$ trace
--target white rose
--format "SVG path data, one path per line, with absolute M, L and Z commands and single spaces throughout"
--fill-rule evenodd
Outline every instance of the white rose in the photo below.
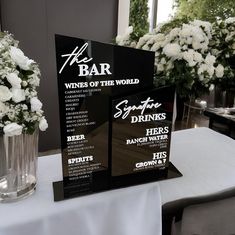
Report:
M 201 52 L 203 53 L 208 50 L 208 45 L 206 43 L 202 43 L 204 44 L 201 44 Z
M 157 42 L 165 40 L 165 35 L 161 33 L 157 34 L 154 36 L 155 41 Z
M 194 20 L 192 23 L 191 21 L 192 25 L 198 26 L 202 26 L 208 31 L 210 31 L 212 26 L 210 22 L 199 20 Z
M 36 86 L 36 87 L 40 85 L 40 80 L 38 76 L 34 75 L 33 77 L 32 75 L 32 79 L 31 77 L 28 82 L 29 82 L 29 84 L 33 85 L 31 86 Z
M 174 28 L 170 31 L 169 36 L 170 38 L 174 38 L 178 36 L 180 32 L 180 28 Z
M 181 47 L 176 43 L 169 43 L 171 44 L 167 44 L 163 49 L 163 52 L 167 57 L 176 59 L 178 58 L 181 51 Z
M 122 40 L 122 36 L 121 35 L 117 35 L 116 38 L 116 42 L 119 46 L 119 44 Z
M 235 17 L 231 17 L 225 20 L 226 25 L 227 24 L 230 24 L 235 23 Z
M 123 46 L 127 43 L 126 42 L 123 36 L 119 35 L 121 36 L 117 36 L 116 39 L 116 41 L 118 45 Z
M 129 26 L 125 31 L 125 34 L 129 34 L 133 33 L 133 26 Z
M 11 73 L 6 76 L 7 80 L 11 85 L 13 88 L 19 88 L 19 89 L 21 88 L 21 84 L 22 80 L 20 79 L 16 73 Z
M 214 66 L 209 66 L 207 67 L 207 71 L 208 73 L 210 78 L 212 78 L 212 77 L 214 74 L 215 70 Z
M 198 63 L 196 62 L 192 60 L 192 61 L 189 62 L 189 66 L 192 67 L 193 67 Z
M 207 71 L 207 67 L 209 67 L 205 64 L 201 64 L 198 70 L 198 75 L 200 75 L 206 71 Z
M 197 52 L 195 52 L 194 55 L 194 59 L 196 62 L 201 63 L 203 60 L 203 58 L 201 54 Z
M 26 96 L 25 98 L 25 94 L 24 90 L 16 88 L 13 88 L 11 89 L 12 93 L 12 100 L 16 103 L 18 103 L 25 100 Z
M 210 53 L 206 56 L 205 63 L 209 65 L 213 65 L 215 63 L 216 59 L 216 57 L 212 55 Z
M 191 29 L 188 25 L 184 24 L 183 23 L 183 28 L 180 33 L 180 36 L 185 37 L 187 37 L 191 36 Z
M 212 53 L 214 56 L 218 56 L 220 52 L 220 51 L 216 49 L 212 49 Z
M 163 64 L 158 64 L 157 67 L 157 71 L 160 72 L 164 71 L 164 67 Z
M 174 68 L 174 63 L 173 65 L 172 61 L 168 61 L 167 63 L 166 70 L 170 70 Z
M 192 46 L 194 50 L 197 50 L 201 48 L 201 43 L 199 41 L 193 40 L 192 42 Z
M 204 76 L 201 74 L 199 74 L 199 80 L 202 81 L 204 80 Z
M 28 82 L 24 81 L 22 81 L 22 86 L 25 87 L 28 85 Z
M 21 135 L 22 133 L 22 129 L 24 128 L 16 123 L 12 123 L 7 125 L 3 128 L 3 130 L 6 136 L 10 136 L 9 137 L 17 135 Z
M 0 101 L 0 119 L 5 116 L 8 110 L 7 106 L 3 103 Z
M 137 42 L 131 42 L 130 46 L 131 48 L 135 48 L 137 44 L 135 43 Z
M 229 34 L 229 30 L 227 29 L 223 29 L 220 31 L 224 34 Z
M 150 49 L 148 45 L 146 43 L 142 48 L 143 50 L 147 50 L 148 51 Z
M 0 86 L 0 101 L 4 102 L 10 100 L 12 98 L 12 94 L 8 88 L 8 87 L 1 85 Z
M 48 127 L 48 125 L 47 121 L 44 117 L 40 120 L 39 124 L 39 128 L 41 131 L 45 131 Z
M 190 45 L 193 43 L 193 39 L 190 37 L 189 36 L 186 40 L 186 42 L 189 46 Z
M 193 62 L 193 53 L 190 51 L 187 51 L 183 52 L 183 59 L 187 61 L 188 63 Z
M 18 48 L 14 47 L 11 47 L 10 50 L 10 55 L 12 59 L 21 69 L 25 70 L 29 70 L 30 69 L 30 65 L 35 61 L 29 59 L 29 58 L 25 56 L 23 52 Z
M 193 35 L 194 41 L 199 43 L 204 41 L 205 39 L 205 37 L 204 39 L 205 35 L 203 31 L 202 32 L 201 28 L 194 27 L 193 30 Z
M 218 78 L 222 78 L 224 75 L 224 69 L 223 65 L 219 64 L 216 68 L 215 70 L 216 74 L 216 75 Z
M 225 39 L 226 42 L 229 42 L 233 40 L 234 39 L 234 35 L 232 34 L 230 35 L 228 35 Z
M 151 51 L 156 51 L 160 49 L 161 45 L 161 44 L 157 42 L 154 44 L 153 45 L 151 49 Z
M 162 58 L 160 62 L 161 64 L 165 65 L 167 62 L 165 58 Z
M 211 84 L 209 88 L 209 91 L 213 91 L 215 89 L 215 85 L 213 84 Z
M 41 110 L 42 106 L 42 104 L 40 100 L 36 97 L 34 97 L 30 99 L 31 109 L 32 112 L 35 112 L 36 110 L 36 112 Z
M 144 45 L 145 41 L 146 40 L 142 37 L 141 37 L 138 42 L 136 48 L 140 48 Z
M 235 49 L 235 43 L 233 43 L 232 48 L 234 51 Z

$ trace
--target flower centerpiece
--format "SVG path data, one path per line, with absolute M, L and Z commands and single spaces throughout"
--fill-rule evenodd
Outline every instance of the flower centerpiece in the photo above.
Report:
M 40 81 L 40 71 L 38 65 L 32 60 L 25 56 L 23 52 L 18 47 L 18 41 L 14 40 L 11 34 L 2 31 L 0 34 L 0 154 L 0 201 L 6 199 L 17 198 L 24 195 L 19 192 L 27 192 L 27 186 L 30 190 L 35 187 L 29 184 L 36 180 L 31 178 L 32 176 L 36 177 L 35 173 L 35 169 L 31 169 L 34 165 L 36 168 L 35 160 L 37 149 L 37 132 L 38 128 L 42 131 L 46 130 L 48 126 L 42 110 L 42 103 L 38 98 L 36 89 L 39 85 Z M 31 179 L 27 178 L 30 174 Z
M 5 33 L 1 33 L 0 36 L 0 87 L 0 133 L 9 136 L 19 135 L 23 133 L 32 134 L 38 126 L 40 130 L 45 131 L 48 126 L 42 110 L 42 104 L 38 98 L 36 89 L 39 85 L 40 81 L 40 71 L 38 65 L 32 60 L 25 56 L 23 52 L 18 47 L 18 42 L 13 39 L 12 35 Z

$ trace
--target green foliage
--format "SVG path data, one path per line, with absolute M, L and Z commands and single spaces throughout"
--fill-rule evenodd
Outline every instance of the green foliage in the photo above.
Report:
M 6 34 L 5 33 L 0 31 L 0 38 L 3 38 Z
M 131 0 L 130 5 L 130 20 L 129 25 L 132 26 L 133 26 L 133 32 L 131 36 L 131 39 L 134 41 L 139 41 L 137 40 L 145 34 L 148 33 L 149 29 L 148 14 L 148 0 Z
M 186 24 L 190 21 L 189 20 L 186 16 L 185 18 L 175 18 L 168 22 L 163 25 L 160 30 L 161 33 L 168 33 L 173 29 L 179 27 L 180 27 L 184 24 Z
M 214 22 L 218 19 L 220 19 L 224 20 L 230 17 L 235 17 L 235 1 L 233 0 L 176 0 L 177 11 L 176 16 L 178 18 L 183 18 L 187 17 L 190 19 L 198 19 L 207 21 Z

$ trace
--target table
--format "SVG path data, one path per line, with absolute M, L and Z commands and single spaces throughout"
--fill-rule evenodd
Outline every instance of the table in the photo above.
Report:
M 138 235 L 146 234 L 151 235 L 161 235 L 161 201 L 159 187 L 157 183 L 149 184 L 106 192 L 54 203 L 53 198 L 52 182 L 62 179 L 61 156 L 58 154 L 50 156 L 39 158 L 38 167 L 38 183 L 36 193 L 25 200 L 9 204 L 0 204 L 0 212 L 1 216 L 0 223 L 0 235 L 88 235 L 129 235 L 133 234 Z
M 39 158 L 38 183 L 36 194 L 26 200 L 10 204 L 0 204 L 0 211 L 1 215 L 0 226 L 0 235 L 63 235 L 61 234 L 78 235 L 139 235 L 137 234 L 156 235 L 161 234 L 161 205 L 164 207 L 172 203 L 177 203 L 182 200 L 204 197 L 209 197 L 229 191 L 233 191 L 235 187 L 235 141 L 208 128 L 199 128 L 173 132 L 172 137 L 171 156 L 171 160 L 179 170 L 183 173 L 183 177 L 179 178 L 111 191 L 55 203 L 53 201 L 52 182 L 62 179 L 60 154 Z
M 229 112 L 229 109 L 223 108 L 209 108 L 211 109 L 207 109 L 204 111 L 204 115 L 209 117 L 209 128 L 213 129 L 217 131 L 235 139 L 235 134 L 232 132 L 235 132 L 235 115 L 231 115 L 227 112 Z
M 184 177 L 159 182 L 161 194 L 162 202 L 163 205 L 169 203 L 179 200 L 191 198 L 204 197 L 222 193 L 228 190 L 235 190 L 235 140 L 212 130 L 208 128 L 194 128 L 196 129 L 191 129 L 174 132 L 172 137 L 171 150 L 171 160 L 176 167 L 180 170 Z

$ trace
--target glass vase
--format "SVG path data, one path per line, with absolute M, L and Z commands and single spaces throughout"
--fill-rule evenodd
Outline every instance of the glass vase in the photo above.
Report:
M 36 187 L 36 171 L 37 167 L 38 145 L 38 129 L 32 135 L 26 134 L 22 134 L 17 136 L 9 137 L 4 135 L 0 136 L 0 202 L 9 202 L 18 200 L 26 197 L 30 195 L 35 191 Z

